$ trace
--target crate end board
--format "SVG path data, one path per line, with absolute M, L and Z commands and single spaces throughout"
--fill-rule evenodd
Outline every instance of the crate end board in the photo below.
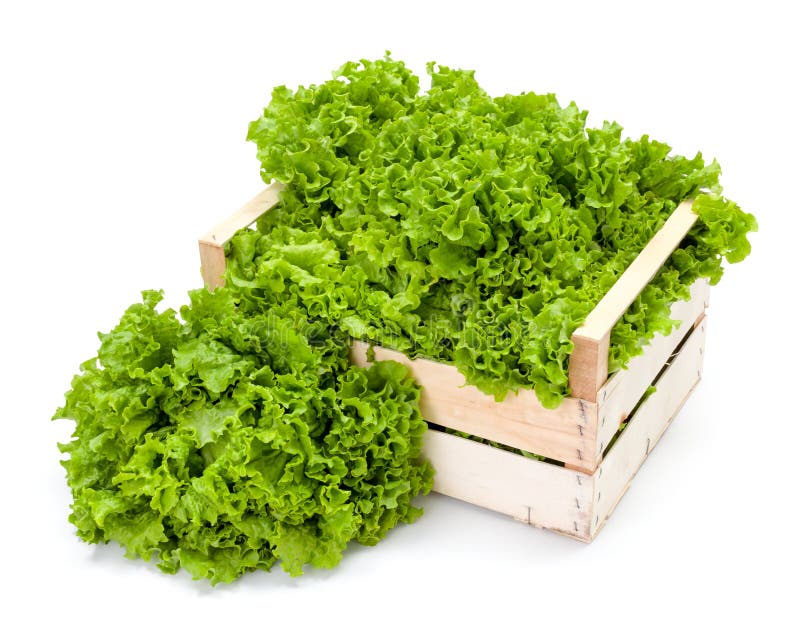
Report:
M 233 236 L 238 231 L 249 226 L 255 222 L 265 213 L 278 204 L 280 192 L 284 189 L 284 184 L 273 182 L 267 187 L 199 239 L 202 277 L 207 288 L 211 290 L 224 284 L 223 276 L 226 268 L 225 245 Z
M 629 487 L 634 477 L 699 383 L 702 376 L 707 320 L 704 316 L 699 324 L 691 331 L 678 352 L 669 361 L 654 384 L 656 391 L 640 405 L 626 427 L 603 460 L 596 475 L 594 502 L 595 509 L 591 535 L 593 539 L 607 520 Z
M 680 203 L 675 210 L 590 313 L 580 327 L 573 332 L 572 339 L 574 348 L 570 357 L 569 378 L 572 396 L 595 402 L 599 391 L 608 378 L 608 353 L 611 331 L 617 322 L 678 246 L 697 220 L 697 215 L 692 212 L 693 200 L 687 200 Z
M 459 370 L 453 365 L 422 358 L 411 359 L 399 352 L 381 347 L 372 347 L 374 361 L 393 360 L 406 365 L 421 388 L 420 407 L 423 418 L 430 422 L 564 462 L 589 472 L 595 469 L 594 454 L 597 426 L 597 407 L 592 403 L 573 398 L 565 398 L 557 410 L 544 408 L 532 390 L 521 390 L 515 394 L 510 394 L 501 402 L 496 402 L 493 397 L 468 384 Z M 352 341 L 351 358 L 354 364 L 365 367 L 372 365 L 367 355 L 371 345 L 361 341 Z
M 641 404 L 594 474 L 578 472 L 550 463 L 527 458 L 521 455 L 440 431 L 430 430 L 426 433 L 423 451 L 436 470 L 434 491 L 508 515 L 520 521 L 589 543 L 600 531 L 642 465 L 699 381 L 702 363 L 706 321 L 702 321 L 656 380 L 656 391 Z
M 680 323 L 669 335 L 656 334 L 646 347 L 641 355 L 634 358 L 629 362 L 626 368 L 614 373 L 598 393 L 598 430 L 595 444 L 594 457 L 599 463 L 607 446 L 622 424 L 646 392 L 651 383 L 673 353 L 705 316 L 710 294 L 710 285 L 707 279 L 699 279 L 690 288 L 690 299 L 674 302 L 671 309 L 671 317 Z

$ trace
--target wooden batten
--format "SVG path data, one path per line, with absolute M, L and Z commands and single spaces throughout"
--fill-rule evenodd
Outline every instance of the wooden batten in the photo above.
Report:
M 411 359 L 401 353 L 381 347 L 373 347 L 375 360 L 394 360 L 405 364 L 421 387 L 420 410 L 427 421 L 567 463 L 574 468 L 591 472 L 595 467 L 594 456 L 597 427 L 597 405 L 575 398 L 566 398 L 557 409 L 545 409 L 532 390 L 522 390 L 516 394 L 510 393 L 501 403 L 468 383 L 455 366 L 422 358 Z M 354 340 L 351 349 L 351 361 L 360 366 L 369 366 L 367 355 L 369 344 Z
M 204 282 L 209 291 L 224 284 L 223 276 L 226 268 L 225 245 L 233 236 L 236 232 L 253 224 L 259 217 L 279 203 L 279 195 L 285 186 L 280 183 L 274 182 L 199 239 L 199 246 L 201 262 L 201 270 Z
M 705 339 L 706 320 L 704 319 L 692 331 L 678 353 L 664 369 L 656 384 L 656 391 L 642 403 L 606 456 L 595 474 L 591 538 L 595 537 L 629 486 L 635 474 L 673 420 L 701 378 Z
M 574 331 L 572 338 L 574 347 L 570 357 L 569 377 L 572 396 L 592 402 L 597 402 L 597 394 L 608 378 L 608 350 L 612 328 L 681 242 L 697 219 L 697 215 L 692 212 L 692 199 L 679 204 L 672 214 L 587 317 L 583 325 Z
M 435 430 L 428 430 L 425 435 L 423 453 L 435 468 L 434 491 L 508 515 L 524 523 L 553 530 L 585 541 L 590 540 L 594 489 L 592 475 L 569 471 L 562 467 L 528 458 L 484 444 Z
M 610 344 L 610 331 L 598 339 L 581 334 L 579 329 L 572 334 L 573 349 L 569 362 L 569 380 L 571 396 L 594 404 L 597 400 L 597 391 L 604 384 L 608 377 L 608 363 Z
M 613 374 L 598 392 L 598 436 L 596 440 L 595 458 L 599 464 L 604 450 L 618 430 L 622 422 L 627 419 L 667 360 L 693 328 L 697 324 L 703 319 L 708 302 L 710 286 L 707 280 L 703 279 L 695 282 L 690 289 L 691 298 L 687 301 L 676 301 L 671 308 L 671 318 L 681 323 L 668 335 L 656 334 L 645 348 L 643 354 L 631 360 L 626 368 Z

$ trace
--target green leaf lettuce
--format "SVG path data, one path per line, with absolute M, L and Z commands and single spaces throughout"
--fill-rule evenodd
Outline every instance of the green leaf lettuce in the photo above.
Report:
M 637 140 L 623 138 L 621 125 L 607 122 L 598 128 L 586 127 L 586 113 L 573 104 L 562 107 L 553 95 L 521 94 L 492 98 L 478 84 L 473 73 L 430 64 L 431 89 L 421 94 L 418 80 L 403 63 L 387 58 L 343 65 L 330 81 L 293 90 L 280 86 L 247 135 L 256 145 L 263 178 L 286 183 L 279 206 L 260 219 L 257 230 L 242 230 L 230 243 L 227 282 L 257 307 L 298 306 L 351 335 L 417 356 L 454 363 L 470 383 L 499 398 L 520 388 L 533 388 L 545 406 L 555 407 L 569 391 L 567 371 L 573 332 L 682 200 L 694 197 L 699 220 L 679 248 L 612 331 L 610 371 L 624 367 L 656 333 L 673 329 L 668 310 L 673 301 L 687 298 L 690 285 L 699 278 L 721 279 L 722 261 L 737 262 L 749 253 L 748 233 L 756 229 L 755 219 L 720 194 L 718 163 L 670 154 L 670 146 L 644 136 Z
M 74 499 L 70 520 L 86 542 L 120 542 L 128 555 L 157 560 L 159 568 L 172 573 L 182 567 L 198 578 L 229 582 L 251 569 L 268 569 L 278 560 L 291 575 L 299 575 L 305 566 L 335 567 L 351 539 L 372 546 L 399 522 L 413 522 L 422 512 L 410 502 L 415 495 L 430 490 L 432 469 L 419 459 L 422 435 L 426 427 L 418 411 L 418 390 L 403 366 L 393 362 L 377 363 L 367 370 L 348 365 L 346 336 L 300 314 L 254 313 L 238 307 L 229 289 L 191 292 L 192 305 L 182 308 L 183 323 L 171 310 L 158 313 L 159 292 L 144 292 L 143 302 L 129 307 L 114 330 L 102 335 L 98 357 L 83 364 L 55 417 L 75 420 L 73 439 L 60 447 L 69 457 L 63 462 Z

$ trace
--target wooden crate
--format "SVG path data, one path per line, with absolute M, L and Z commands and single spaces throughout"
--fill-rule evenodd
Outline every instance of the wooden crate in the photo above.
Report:
M 681 204 L 575 332 L 568 371 L 572 393 L 555 411 L 543 407 L 532 390 L 523 390 L 499 403 L 466 382 L 455 366 L 421 358 L 412 360 L 397 351 L 375 346 L 374 358 L 399 360 L 408 366 L 422 387 L 421 410 L 426 421 L 539 455 L 555 462 L 541 461 L 434 429 L 427 432 L 423 451 L 436 469 L 434 490 L 511 516 L 528 524 L 551 529 L 584 541 L 591 541 L 609 516 L 643 462 L 701 377 L 709 286 L 703 279 L 692 285 L 690 300 L 674 302 L 670 315 L 681 324 L 668 336 L 657 335 L 625 369 L 608 376 L 608 355 L 611 329 L 685 236 L 696 219 L 689 201 Z M 203 278 L 209 289 L 224 284 L 225 245 L 237 230 L 248 227 L 277 203 L 282 185 L 274 183 L 199 240 Z M 354 363 L 367 367 L 367 343 L 353 340 L 350 357 Z

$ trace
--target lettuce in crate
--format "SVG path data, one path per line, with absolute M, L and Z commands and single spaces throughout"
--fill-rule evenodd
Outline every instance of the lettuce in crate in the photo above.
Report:
M 387 55 L 384 59 L 345 64 L 324 84 L 276 89 L 261 116 L 250 124 L 248 138 L 256 144 L 263 180 L 285 183 L 279 206 L 260 219 L 257 230 L 242 230 L 230 244 L 227 283 L 255 303 L 270 307 L 291 301 L 355 337 L 417 356 L 453 363 L 473 385 L 499 399 L 521 388 L 533 388 L 545 407 L 555 408 L 568 393 L 568 366 L 572 334 L 682 200 L 692 197 L 699 219 L 673 255 L 613 329 L 609 371 L 624 367 L 656 333 L 671 332 L 670 304 L 688 297 L 689 286 L 700 277 L 719 282 L 724 262 L 742 261 L 751 250 L 746 234 L 756 229 L 755 218 L 721 195 L 718 163 L 670 154 L 670 146 L 644 136 L 637 140 L 623 138 L 620 125 L 607 122 L 598 128 L 586 127 L 587 112 L 572 104 L 562 107 L 553 95 L 529 93 L 491 97 L 476 82 L 474 73 L 429 64 L 431 88 L 421 93 L 418 76 Z

